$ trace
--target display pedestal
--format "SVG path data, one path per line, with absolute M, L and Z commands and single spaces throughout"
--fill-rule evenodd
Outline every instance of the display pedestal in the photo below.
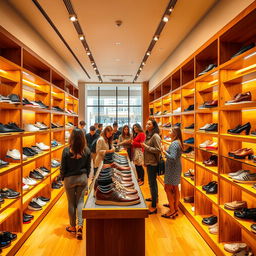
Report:
M 83 216 L 86 220 L 86 255 L 89 256 L 127 256 L 141 256 L 145 255 L 145 220 L 148 216 L 148 209 L 136 180 L 134 173 L 132 173 L 134 183 L 141 200 L 140 204 L 129 206 L 101 206 L 95 204 L 95 199 L 93 196 L 94 190 L 93 185 L 86 202 L 83 211 Z

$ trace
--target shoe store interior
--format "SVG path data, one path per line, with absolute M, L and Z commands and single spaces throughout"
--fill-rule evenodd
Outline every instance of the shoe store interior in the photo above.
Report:
M 1 0 L 0 5 L 0 256 L 67 256 L 79 255 L 96 256 L 181 256 L 185 255 L 250 256 L 256 255 L 256 0 L 250 0 L 99 0 Z

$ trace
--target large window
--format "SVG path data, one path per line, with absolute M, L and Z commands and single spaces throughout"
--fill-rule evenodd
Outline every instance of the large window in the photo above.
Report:
M 113 122 L 117 121 L 119 126 L 127 124 L 131 126 L 135 123 L 142 123 L 142 111 L 141 86 L 140 84 L 130 85 L 100 85 L 88 85 L 87 88 L 87 126 L 88 128 L 95 123 L 102 123 L 104 126 L 113 124 Z

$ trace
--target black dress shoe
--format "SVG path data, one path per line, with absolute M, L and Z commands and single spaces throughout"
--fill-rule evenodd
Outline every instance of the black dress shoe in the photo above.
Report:
M 40 180 L 44 178 L 44 176 L 40 173 L 34 170 L 32 172 L 31 170 L 29 176 L 30 178 L 39 179 Z
M 16 132 L 16 130 L 12 128 L 9 128 L 5 125 L 1 123 L 0 124 L 0 133 L 11 133 Z
M 209 64 L 209 66 L 204 70 L 197 75 L 200 76 L 215 68 L 216 67 L 218 66 L 214 64 Z
M 235 134 L 239 134 L 245 130 L 247 136 L 248 135 L 250 134 L 251 126 L 250 122 L 247 123 L 243 125 L 239 125 L 233 129 L 228 129 L 228 133 Z
M 206 127 L 205 131 L 209 131 L 216 132 L 218 131 L 218 124 L 216 123 L 211 124 L 207 129 Z
M 192 147 L 188 147 L 184 152 L 185 153 L 189 153 L 194 150 L 193 149 Z
M 214 215 L 209 217 L 203 218 L 202 223 L 206 225 L 213 225 L 217 223 L 218 221 L 218 220 L 217 216 Z
M 187 111 L 193 111 L 194 109 L 194 105 L 190 105 L 187 109 L 184 109 L 185 113 Z
M 35 153 L 32 153 L 29 149 L 28 147 L 24 147 L 23 150 L 23 154 L 29 157 L 31 157 L 35 156 Z
M 3 203 L 5 202 L 3 201 L 5 201 L 3 196 L 0 194 L 0 204 Z
M 27 218 L 32 219 L 34 218 L 34 216 L 30 214 L 24 213 L 23 216 Z
M 194 129 L 194 123 L 189 126 L 185 127 L 185 129 Z
M 234 216 L 241 219 L 250 219 L 256 221 L 256 208 L 251 208 L 249 209 L 245 208 L 241 210 L 239 210 L 234 212 Z
M 9 163 L 4 161 L 0 159 L 0 168 L 1 168 L 5 167 L 9 165 Z
M 231 57 L 231 59 L 237 56 L 238 56 L 243 53 L 247 51 L 255 46 L 255 45 L 254 41 L 253 43 L 250 43 L 250 44 L 243 47 L 236 53 Z
M 202 189 L 205 191 L 209 190 L 209 188 L 218 183 L 216 181 L 212 181 L 210 182 L 206 185 L 204 185 L 203 184 Z
M 16 239 L 17 237 L 17 235 L 13 233 L 5 231 L 6 232 L 2 232 L 3 238 L 7 241 L 12 241 Z
M 15 190 L 10 189 L 6 188 L 0 190 L 0 194 L 1 194 L 3 198 L 10 199 L 14 199 L 20 196 L 20 193 L 15 191 Z
M 51 201 L 49 200 L 51 199 L 41 196 L 37 197 L 42 201 L 47 202 Z
M 217 194 L 218 190 L 218 185 L 219 184 L 215 183 L 213 185 L 209 187 L 206 191 L 206 194 Z
M 17 132 L 24 132 L 24 129 L 21 129 L 17 124 L 13 122 L 8 122 L 10 123 L 6 124 L 6 128 L 7 127 L 11 129 L 14 129 L 16 133 Z

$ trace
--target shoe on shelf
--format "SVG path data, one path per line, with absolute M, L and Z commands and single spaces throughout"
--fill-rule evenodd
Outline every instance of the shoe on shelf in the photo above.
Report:
M 194 138 L 192 137 L 190 138 L 189 138 L 185 140 L 184 139 L 184 143 L 189 144 L 194 144 Z
M 219 226 L 217 225 L 213 226 L 215 227 L 209 228 L 209 233 L 212 234 L 217 235 L 219 231 Z
M 0 189 L 0 194 L 1 194 L 3 198 L 10 199 L 14 199 L 19 197 L 20 195 L 20 193 L 15 191 L 15 190 L 7 188 L 2 188 L 4 189 Z
M 28 147 L 24 147 L 23 150 L 23 154 L 27 156 L 28 157 L 32 157 L 36 155 L 37 153 L 32 152 Z
M 1 123 L 0 124 L 0 133 L 10 133 L 17 132 L 17 130 L 12 128 L 9 128 L 8 126 Z
M 46 205 L 47 203 L 41 200 L 39 199 L 41 198 L 36 197 L 38 198 L 33 198 L 31 201 L 36 203 L 42 207 Z
M 208 124 L 206 124 L 200 128 L 198 129 L 200 130 L 204 130 L 210 127 L 212 125 L 210 124 L 206 123 Z
M 204 161 L 203 162 L 204 165 L 209 166 L 217 166 L 218 164 L 218 156 L 216 155 L 212 155 L 208 160 Z
M 231 134 L 239 134 L 244 131 L 245 131 L 245 134 L 248 135 L 250 134 L 251 126 L 250 122 L 247 123 L 243 125 L 239 125 L 233 129 L 228 129 L 227 132 Z
M 181 107 L 176 108 L 178 109 L 173 110 L 173 113 L 177 113 L 181 112 Z
M 224 249 L 229 252 L 231 253 L 235 253 L 247 248 L 247 244 L 243 243 L 227 243 L 225 244 L 224 245 Z
M 237 56 L 238 56 L 254 47 L 255 47 L 255 43 L 254 42 L 249 44 L 245 46 L 244 46 L 236 53 L 231 57 L 231 59 Z
M 25 191 L 29 189 L 29 185 L 22 183 L 22 187 L 23 191 Z
M 183 199 L 185 203 L 194 203 L 194 196 L 189 196 L 191 197 L 184 197 Z
M 218 107 L 218 100 L 211 100 L 213 101 L 208 101 L 203 104 L 204 106 L 204 108 L 211 108 Z
M 37 127 L 33 124 L 26 124 L 24 125 L 25 131 L 30 132 L 35 132 L 40 131 L 40 128 Z
M 212 123 L 212 124 L 204 130 L 207 132 L 217 132 L 218 130 L 218 124 L 216 123 Z
M 33 125 L 41 130 L 45 130 L 49 129 L 49 127 L 43 123 L 39 122 L 38 122 L 35 124 Z
M 216 224 L 218 221 L 218 217 L 214 215 L 211 215 L 213 216 L 203 218 L 202 222 L 203 224 L 211 226 L 212 225 Z
M 10 104 L 21 104 L 21 101 L 19 96 L 15 94 L 12 94 L 8 95 L 8 97 L 10 100 L 11 101 Z
M 206 191 L 211 187 L 216 184 L 218 183 L 216 181 L 212 181 L 210 182 L 206 185 L 203 185 L 202 188 L 205 192 Z
M 9 158 L 13 159 L 14 160 L 20 160 L 21 158 L 21 152 L 20 154 L 19 150 L 15 149 L 11 149 L 7 151 L 6 157 Z M 23 153 L 22 155 L 22 159 L 25 160 L 27 159 L 27 155 L 26 157 Z
M 55 182 L 52 183 L 52 188 L 55 189 L 60 189 L 62 187 L 60 185 Z
M 192 124 L 184 128 L 187 129 L 194 129 L 194 123 L 192 123 Z
M 242 169 L 235 172 L 229 173 L 228 172 L 228 176 L 231 178 L 235 176 L 237 176 L 244 172 L 249 173 L 251 172 L 248 170 L 244 170 Z
M 37 184 L 36 180 L 32 178 L 28 177 L 25 177 L 24 179 L 24 176 L 22 182 L 27 185 L 29 186 L 33 186 Z
M 42 197 L 44 196 L 39 196 L 38 198 L 42 201 L 47 203 L 48 202 L 50 201 L 50 198 Z
M 237 159 L 245 159 L 246 157 L 250 158 L 250 155 L 251 157 L 254 153 L 253 149 L 249 148 L 243 148 L 242 150 L 237 153 L 234 154 L 234 158 Z
M 36 146 L 40 148 L 40 149 L 44 151 L 45 150 L 49 150 L 50 148 L 50 147 L 46 145 L 42 142 L 38 143 L 36 143 Z
M 232 176 L 232 180 L 239 183 L 248 184 L 254 184 L 256 181 L 256 173 L 243 172 L 241 173 L 240 174 L 236 176 Z
M 41 180 L 44 179 L 44 176 L 40 173 L 35 170 L 31 171 L 30 172 L 29 177 L 35 179 Z
M 0 94 L 0 103 L 11 103 L 11 100 L 7 97 Z
M 194 109 L 194 104 L 190 105 L 189 104 L 188 108 L 184 109 L 185 112 L 189 111 L 193 111 Z
M 211 150 L 217 150 L 218 148 L 218 143 L 216 142 L 214 142 L 206 146 L 206 149 Z
M 193 177 L 194 175 L 194 169 L 189 169 L 188 171 L 184 173 L 184 177 Z
M 197 75 L 199 76 L 204 75 L 204 74 L 213 69 L 218 66 L 215 64 L 209 64 L 207 68 L 206 68 L 201 72 Z
M 31 201 L 28 206 L 28 209 L 32 211 L 37 211 L 42 210 L 42 205 L 41 207 L 38 203 Z
M 3 168 L 9 165 L 9 163 L 0 159 L 0 168 Z
M 224 208 L 230 210 L 237 210 L 245 208 L 247 208 L 247 202 L 245 201 L 232 201 L 234 202 L 229 202 L 224 204 Z
M 9 232 L 7 231 L 3 231 L 5 232 L 1 232 L 0 234 L 0 238 L 3 242 L 3 240 L 8 241 L 13 241 L 17 239 L 17 235 L 14 233 Z
M 244 208 L 241 210 L 237 210 L 234 212 L 234 216 L 241 219 L 253 220 L 256 221 L 256 208 Z
M 205 141 L 198 146 L 201 148 L 206 148 L 207 146 L 212 144 L 214 142 L 210 140 L 207 140 Z
M 24 216 L 23 217 L 23 224 L 27 224 L 31 223 L 31 219 Z
M 4 198 L 0 193 L 0 206 L 2 202 L 3 204 L 4 202 Z
M 235 95 L 233 100 L 227 101 L 226 101 L 225 105 L 230 105 L 244 103 L 251 103 L 252 101 L 252 96 L 250 91 L 243 93 L 239 93 Z

